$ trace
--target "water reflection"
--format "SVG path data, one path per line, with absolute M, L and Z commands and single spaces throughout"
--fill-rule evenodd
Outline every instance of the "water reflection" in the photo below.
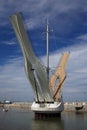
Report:
M 43 120 L 33 120 L 32 124 L 32 128 L 35 130 L 64 130 L 63 126 L 64 128 L 64 124 L 62 118 L 57 118 L 55 119 L 51 119 L 45 120 L 47 119 Z
M 12 110 L 10 110 L 6 113 L 1 110 L 0 111 L 0 130 L 79 130 L 77 129 L 82 130 L 87 130 L 87 113 L 85 112 L 81 112 L 77 113 L 73 112 L 63 112 L 61 116 L 61 118 L 52 119 L 36 120 L 34 118 L 34 114 L 32 112 L 28 111 Z
M 87 113 L 83 112 L 77 112 L 79 113 L 73 112 L 64 112 L 62 116 L 62 117 L 64 121 L 64 130 L 79 130 L 77 129 L 81 130 L 84 129 L 82 130 L 87 130 Z
M 32 123 L 32 130 L 78 130 L 76 129 L 83 130 L 81 129 L 86 130 L 87 130 L 87 113 L 81 112 L 76 113 L 74 112 L 63 112 L 61 118 L 58 118 L 54 120 L 55 119 L 45 120 L 47 119 L 43 120 L 34 120 L 33 118 Z

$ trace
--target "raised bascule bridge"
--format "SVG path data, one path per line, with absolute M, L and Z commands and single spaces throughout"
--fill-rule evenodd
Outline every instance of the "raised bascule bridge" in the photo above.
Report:
M 44 66 L 35 55 L 32 48 L 31 44 L 23 24 L 21 14 L 19 13 L 17 13 L 11 16 L 10 17 L 11 22 L 13 26 L 15 32 L 20 45 L 21 49 L 23 53 L 25 69 L 27 77 L 30 83 L 34 93 L 35 99 L 36 100 L 32 103 L 31 110 L 34 111 L 35 114 L 35 118 L 52 118 L 60 116 L 64 108 L 63 101 L 61 94 L 62 88 L 63 88 L 63 84 L 66 78 L 66 74 L 65 69 L 68 58 L 70 53 L 68 52 L 62 54 L 60 61 L 53 75 L 52 74 L 50 78 L 49 73 L 50 70 L 49 65 L 49 28 L 48 23 L 47 21 L 46 30 L 46 36 L 47 54 L 47 66 Z

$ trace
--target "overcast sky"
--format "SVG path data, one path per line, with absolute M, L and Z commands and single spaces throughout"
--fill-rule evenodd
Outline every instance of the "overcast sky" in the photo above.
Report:
M 25 74 L 24 67 L 24 63 L 22 53 L 18 42 L 11 24 L 9 18 L 9 16 L 17 12 L 21 12 L 24 23 L 26 29 L 33 48 L 35 52 L 35 53 L 41 60 L 45 65 L 46 63 L 46 47 L 45 32 L 44 34 L 46 27 L 46 19 L 48 18 L 49 22 L 50 30 L 54 30 L 50 32 L 50 66 L 55 68 L 58 63 L 60 57 L 62 52 L 70 51 L 70 55 L 66 69 L 67 75 L 63 90 L 63 95 L 64 101 L 80 101 L 87 100 L 87 0 L 32 0 L 0 0 L 0 100 L 9 99 L 7 100 L 22 101 L 33 101 L 34 95 L 33 97 L 33 92 Z

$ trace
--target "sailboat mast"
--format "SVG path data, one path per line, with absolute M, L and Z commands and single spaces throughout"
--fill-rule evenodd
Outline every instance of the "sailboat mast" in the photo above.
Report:
M 47 72 L 48 82 L 49 80 L 49 29 L 48 22 L 48 18 L 47 20 L 46 33 L 46 40 L 47 52 Z

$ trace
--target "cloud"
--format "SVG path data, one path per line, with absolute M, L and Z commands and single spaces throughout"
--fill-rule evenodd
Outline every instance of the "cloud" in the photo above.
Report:
M 87 43 L 87 34 L 84 34 L 79 36 L 78 35 L 77 40 L 79 40 L 80 43 L 84 43 L 82 42 Z
M 63 26 L 63 28 L 69 25 L 69 26 L 73 26 L 71 25 L 74 24 L 74 20 L 75 21 L 79 22 L 79 19 L 81 22 L 81 19 L 79 13 L 82 13 L 87 12 L 86 6 L 87 2 L 86 0 L 83 1 L 79 0 L 72 0 L 74 1 L 66 0 L 67 1 L 59 0 L 49 0 L 51 1 L 46 0 L 42 1 L 43 0 L 39 0 L 33 1 L 35 0 L 29 1 L 31 0 L 26 0 L 26 3 L 25 0 L 18 1 L 16 0 L 15 1 L 11 0 L 5 1 L 6 0 L 1 0 L 2 2 L 0 4 L 0 10 L 1 14 L 0 15 L 0 19 L 3 21 L 0 24 L 4 25 L 4 24 L 8 23 L 8 19 L 10 14 L 11 15 L 17 12 L 21 12 L 25 15 L 23 16 L 27 16 L 27 18 L 26 23 L 29 28 L 30 29 L 34 29 L 41 26 L 42 23 L 48 18 L 52 20 L 54 23 L 56 18 L 56 22 L 59 27 L 59 28 Z M 87 20 L 85 21 L 86 23 L 87 21 Z M 30 24 L 29 22 L 30 20 Z M 60 28 L 59 30 L 61 30 Z
M 6 98 L 12 100 L 21 101 L 19 100 L 24 101 L 22 100 L 27 101 L 27 100 L 29 101 L 33 99 L 33 93 L 29 83 L 25 75 L 23 63 L 23 59 L 20 57 L 18 58 L 9 59 L 9 61 L 5 64 L 2 66 L 0 66 L 0 99 L 4 100 Z
M 15 45 L 17 43 L 15 41 L 11 40 L 9 41 L 2 41 L 1 45 L 2 44 L 11 45 Z

